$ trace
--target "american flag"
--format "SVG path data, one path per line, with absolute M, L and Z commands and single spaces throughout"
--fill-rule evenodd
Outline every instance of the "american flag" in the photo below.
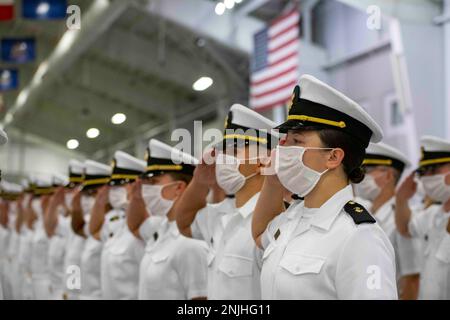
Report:
M 286 104 L 291 98 L 293 89 L 298 82 L 299 42 L 299 28 L 300 14 L 298 8 L 296 8 L 279 17 L 275 20 L 267 27 L 254 36 L 254 54 L 252 64 L 252 70 L 250 88 L 250 107 L 258 111 L 263 111 L 278 106 Z

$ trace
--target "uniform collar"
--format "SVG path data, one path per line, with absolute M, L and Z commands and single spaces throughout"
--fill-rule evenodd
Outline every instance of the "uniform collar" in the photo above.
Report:
M 226 214 L 231 212 L 235 210 L 235 199 L 227 198 L 224 199 L 224 200 L 218 203 L 210 204 L 211 208 L 215 210 L 215 212 L 217 212 L 221 214 Z
M 325 230 L 329 230 L 333 222 L 347 202 L 353 200 L 353 191 L 351 185 L 347 185 L 346 187 L 339 191 L 323 204 L 313 216 L 310 224 Z M 291 211 L 287 213 L 288 218 L 291 219 L 295 217 L 304 206 L 304 202 L 302 202 L 297 206 L 293 207 L 294 210 L 288 210 Z M 299 208 L 296 210 L 294 209 Z
M 237 210 L 241 216 L 245 219 L 254 211 L 256 204 L 257 201 L 260 193 L 258 192 L 251 198 L 240 208 L 237 209 Z
M 394 211 L 392 210 L 395 200 L 393 196 L 391 199 L 390 199 L 380 207 L 377 211 L 373 213 L 376 220 L 383 222 L 387 220 L 391 215 L 391 213 Z

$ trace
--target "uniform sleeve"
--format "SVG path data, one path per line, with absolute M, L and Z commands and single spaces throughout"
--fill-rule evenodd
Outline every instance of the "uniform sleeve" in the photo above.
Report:
M 179 251 L 176 262 L 177 270 L 182 284 L 185 289 L 187 299 L 192 300 L 193 298 L 206 297 L 207 295 L 207 246 L 199 241 L 185 242 L 186 247 L 182 250 Z
M 432 223 L 435 212 L 439 210 L 439 208 L 433 205 L 427 209 L 413 212 L 409 223 L 408 228 L 410 235 L 415 238 L 423 238 L 429 231 L 432 227 Z
M 337 263 L 336 274 L 336 288 L 338 299 L 345 300 L 385 300 L 398 299 L 397 293 L 395 269 L 395 258 L 394 251 L 387 237 L 378 225 L 367 224 L 357 226 L 356 230 L 348 237 L 344 244 Z
M 399 273 L 399 277 L 420 273 L 422 264 L 422 245 L 420 239 L 416 238 L 410 238 L 404 237 L 397 232 L 396 231 L 395 237 L 398 261 L 396 262 L 399 266 L 398 271 Z
M 70 222 L 71 224 L 71 222 L 69 218 L 65 218 L 59 215 L 57 219 L 57 224 L 56 228 L 55 233 L 56 234 L 62 237 L 67 237 L 70 235 L 71 227 Z
M 207 206 L 198 211 L 194 220 L 192 224 L 191 225 L 191 230 L 192 238 L 199 240 L 201 240 L 208 241 L 211 237 L 211 232 L 209 229 L 208 219 L 210 219 L 213 214 L 212 210 L 208 210 L 210 209 L 210 205 L 208 203 Z
M 152 239 L 157 231 L 162 222 L 164 218 L 155 216 L 151 216 L 145 220 L 141 225 L 138 232 L 140 236 L 144 241 L 146 243 Z
M 440 243 L 436 253 L 436 258 L 445 263 L 449 264 L 449 270 L 450 268 L 450 233 L 446 232 L 441 242 Z

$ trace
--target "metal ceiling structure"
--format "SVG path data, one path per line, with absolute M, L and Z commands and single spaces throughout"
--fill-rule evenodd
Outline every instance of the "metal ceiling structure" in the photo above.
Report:
M 204 119 L 221 112 L 233 102 L 247 103 L 248 96 L 249 43 L 254 32 L 276 16 L 289 4 L 289 0 L 245 0 L 236 7 L 233 15 L 215 16 L 214 11 L 216 0 L 74 0 L 67 2 L 80 6 L 82 14 L 81 30 L 77 32 L 67 30 L 65 21 L 27 21 L 18 17 L 13 22 L 0 24 L 0 35 L 5 36 L 32 36 L 36 38 L 38 48 L 37 61 L 20 66 L 20 90 L 4 94 L 4 107 L 0 114 L 4 124 L 62 145 L 72 138 L 80 140 L 79 152 L 86 155 L 93 155 L 100 159 L 108 156 L 108 151 L 115 147 L 132 148 L 135 139 L 159 133 L 184 121 Z M 369 3 L 380 5 L 381 9 L 405 19 L 430 19 L 435 13 L 437 1 L 424 1 L 418 6 L 407 4 L 415 1 L 373 0 Z M 192 89 L 193 82 L 205 74 L 214 79 L 214 85 L 206 91 L 198 93 Z M 110 120 L 117 111 L 127 114 L 127 122 L 121 126 L 113 125 Z M 86 137 L 86 129 L 96 127 L 102 132 L 99 138 L 91 140 Z M 366 1 L 339 0 L 361 9 Z

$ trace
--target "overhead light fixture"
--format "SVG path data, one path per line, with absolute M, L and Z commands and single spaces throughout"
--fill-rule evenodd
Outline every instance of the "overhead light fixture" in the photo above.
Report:
M 234 2 L 238 4 L 242 2 L 242 0 L 234 0 Z
M 78 140 L 74 139 L 73 139 L 67 141 L 66 145 L 68 149 L 73 150 L 77 149 L 79 147 L 79 143 Z
M 50 8 L 50 5 L 46 2 L 41 2 L 37 7 L 37 9 L 36 10 L 38 15 L 42 16 L 47 14 Z
M 91 139 L 93 139 L 97 138 L 100 134 L 100 133 L 99 129 L 95 128 L 91 128 L 86 132 L 86 136 Z
M 234 7 L 235 1 L 233 0 L 224 0 L 224 4 L 227 9 L 232 9 Z
M 224 13 L 226 9 L 225 4 L 221 2 L 220 2 L 218 3 L 217 3 L 215 8 L 215 12 L 217 15 L 221 15 L 224 14 Z
M 213 79 L 209 77 L 200 77 L 193 85 L 193 89 L 196 91 L 203 91 L 209 88 L 213 83 Z
M 127 118 L 125 114 L 121 113 L 117 113 L 111 118 L 111 122 L 114 124 L 119 125 L 125 122 Z

